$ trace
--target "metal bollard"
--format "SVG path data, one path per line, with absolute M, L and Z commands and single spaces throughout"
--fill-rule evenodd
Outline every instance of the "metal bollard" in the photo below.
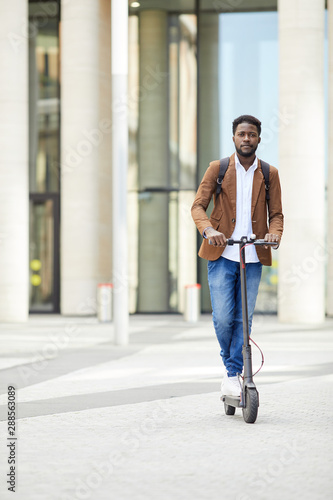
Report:
M 97 317 L 100 322 L 112 322 L 112 292 L 113 284 L 109 283 L 98 283 L 97 298 Z
M 185 321 L 192 322 L 198 322 L 200 315 L 200 296 L 201 284 L 195 284 L 191 285 L 185 285 L 185 304 L 184 317 Z

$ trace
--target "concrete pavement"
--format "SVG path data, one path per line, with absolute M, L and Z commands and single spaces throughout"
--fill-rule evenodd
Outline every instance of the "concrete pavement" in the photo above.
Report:
M 98 324 L 95 318 L 84 319 L 55 316 L 32 316 L 26 325 L 0 325 L 1 353 L 0 407 L 1 411 L 0 476 L 1 498 L 12 498 L 6 484 L 8 469 L 7 388 L 9 384 L 16 388 L 17 418 L 16 438 L 16 499 L 48 499 L 63 500 L 87 499 L 148 500 L 157 499 L 192 500 L 220 499 L 243 500 L 314 500 L 331 500 L 333 488 L 333 421 L 333 321 L 314 327 L 278 324 L 276 317 L 258 316 L 254 318 L 253 337 L 264 351 L 266 363 L 255 379 L 260 395 L 259 415 L 255 425 L 245 424 L 239 409 L 234 416 L 226 416 L 219 396 L 222 368 L 210 315 L 204 316 L 196 325 L 186 324 L 180 316 L 163 316 L 137 315 L 130 318 L 130 346 L 122 347 L 112 345 L 112 324 Z M 260 356 L 254 347 L 254 366 L 260 366 Z

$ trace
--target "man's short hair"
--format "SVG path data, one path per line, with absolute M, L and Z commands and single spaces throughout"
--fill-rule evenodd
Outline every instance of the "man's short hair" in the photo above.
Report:
M 251 115 L 241 115 L 233 121 L 232 126 L 233 134 L 234 136 L 238 125 L 242 123 L 246 123 L 254 125 L 257 127 L 258 134 L 260 137 L 261 131 L 261 124 L 260 120 Z

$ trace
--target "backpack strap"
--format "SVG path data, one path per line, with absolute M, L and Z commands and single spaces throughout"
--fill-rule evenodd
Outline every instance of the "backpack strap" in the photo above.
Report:
M 268 203 L 270 199 L 269 192 L 269 173 L 270 167 L 269 169 L 269 164 L 261 160 L 260 160 L 262 172 L 264 177 L 266 194 L 266 201 L 268 205 Z
M 229 162 L 230 158 L 228 157 L 221 159 L 220 162 L 219 174 L 217 180 L 216 198 L 217 200 L 217 198 L 221 192 L 222 188 L 222 182 L 229 165 Z

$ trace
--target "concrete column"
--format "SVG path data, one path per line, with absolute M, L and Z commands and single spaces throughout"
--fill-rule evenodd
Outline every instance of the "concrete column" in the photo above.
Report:
M 323 321 L 325 314 L 325 189 L 324 166 L 324 19 L 325 0 L 279 0 L 280 89 L 279 94 L 281 116 L 288 116 L 289 124 L 281 120 L 279 135 L 279 165 L 283 194 L 283 205 L 285 216 L 285 231 L 279 253 L 279 291 L 278 304 L 279 320 L 288 322 L 317 323 Z
M 219 80 L 218 76 L 219 47 L 218 43 L 219 39 L 219 16 L 215 13 L 201 13 L 200 17 L 199 32 L 199 90 L 199 138 L 198 173 L 200 182 L 211 161 L 220 157 L 220 133 L 219 126 L 220 122 L 219 111 Z M 200 282 L 202 286 L 201 293 L 201 303 L 203 311 L 211 311 L 211 306 L 207 276 L 207 263 L 204 259 L 199 259 L 199 266 Z
M 139 190 L 168 187 L 168 79 L 167 70 L 168 66 L 167 37 L 167 13 L 162 11 L 144 11 L 140 13 L 139 24 L 140 59 L 139 116 Z M 167 193 L 154 193 L 145 195 L 141 194 L 139 208 L 139 278 L 138 311 L 166 311 L 168 307 L 168 214 L 169 197 Z
M 26 321 L 28 316 L 29 271 L 28 216 L 28 195 L 29 191 L 28 182 L 28 36 L 26 31 L 28 19 L 28 0 L 13 0 L 9 6 L 7 2 L 0 2 L 0 16 L 2 29 L 0 35 L 0 66 L 1 70 L 0 87 L 0 322 L 19 322 Z
M 110 0 L 72 0 L 63 2 L 61 38 L 62 48 L 61 71 L 61 229 L 61 313 L 66 314 L 94 314 L 96 310 L 96 288 L 98 281 L 111 279 L 111 128 L 111 59 Z
M 329 100 L 328 123 L 328 198 L 328 218 L 327 233 L 328 255 L 327 288 L 327 313 L 329 316 L 333 316 L 333 1 L 329 0 L 328 7 L 328 36 L 329 78 Z

